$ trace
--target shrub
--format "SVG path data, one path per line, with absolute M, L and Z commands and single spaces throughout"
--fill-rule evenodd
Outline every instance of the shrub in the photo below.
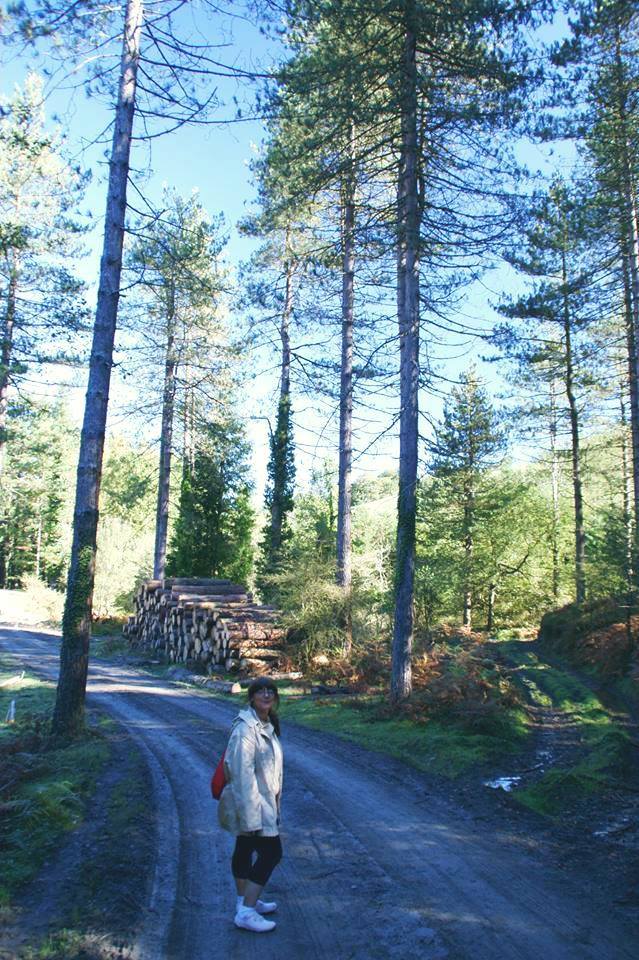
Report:
M 27 575 L 24 579 L 24 588 L 21 599 L 21 606 L 24 612 L 25 622 L 47 624 L 53 627 L 60 627 L 64 605 L 64 594 L 49 587 L 34 575 Z

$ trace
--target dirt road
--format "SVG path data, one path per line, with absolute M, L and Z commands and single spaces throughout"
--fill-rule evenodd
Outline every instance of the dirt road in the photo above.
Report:
M 221 752 L 235 708 L 198 691 L 186 690 L 124 667 L 94 661 L 90 671 L 88 698 L 122 723 L 147 757 L 156 797 L 158 854 L 153 887 L 135 953 L 143 960 L 239 960 L 259 952 L 260 960 L 402 960 L 416 957 L 431 960 L 635 960 L 637 935 L 586 895 L 578 880 L 545 864 L 542 853 L 507 831 L 495 832 L 452 803 L 425 791 L 425 781 L 401 765 L 324 735 L 292 726 L 284 729 L 285 781 L 283 837 L 285 856 L 267 892 L 280 903 L 277 930 L 261 937 L 233 928 L 234 895 L 229 868 L 232 839 L 217 828 L 214 805 L 207 790 L 212 763 Z M 57 638 L 43 634 L 0 627 L 0 650 L 17 655 L 32 669 L 54 678 L 57 673 Z

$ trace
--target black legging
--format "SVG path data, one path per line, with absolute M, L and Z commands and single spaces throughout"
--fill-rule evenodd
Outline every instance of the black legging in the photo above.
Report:
M 232 874 L 237 879 L 247 879 L 260 886 L 265 886 L 273 870 L 282 858 L 282 847 L 280 837 L 244 835 L 237 835 L 232 860 Z M 253 864 L 253 854 L 257 854 L 257 858 Z

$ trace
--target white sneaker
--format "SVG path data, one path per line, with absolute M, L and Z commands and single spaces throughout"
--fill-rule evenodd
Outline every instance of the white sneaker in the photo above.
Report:
M 277 902 L 271 901 L 271 902 L 258 899 L 255 905 L 255 909 L 259 914 L 263 915 L 272 913 L 276 911 L 278 906 Z M 243 896 L 237 896 L 236 901 L 236 914 L 244 905 L 244 900 Z
M 236 914 L 234 921 L 236 927 L 259 933 L 264 933 L 273 930 L 276 926 L 275 922 L 264 919 L 254 908 L 246 907 L 243 906 Z
M 256 911 L 261 915 L 269 914 L 274 912 L 277 910 L 278 904 L 275 902 L 264 901 L 260 899 L 258 899 L 255 906 Z

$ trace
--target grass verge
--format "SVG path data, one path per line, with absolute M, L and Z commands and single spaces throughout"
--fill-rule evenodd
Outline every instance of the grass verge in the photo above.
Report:
M 0 905 L 7 907 L 18 889 L 34 877 L 59 846 L 64 836 L 82 820 L 97 778 L 109 758 L 109 744 L 98 734 L 89 731 L 83 738 L 65 746 L 52 742 L 48 732 L 55 693 L 54 685 L 18 669 L 6 657 L 0 660 Z M 15 705 L 15 723 L 6 720 L 12 701 Z
M 461 719 L 452 717 L 423 718 L 419 720 L 385 714 L 387 701 L 380 696 L 354 696 L 346 698 L 335 696 L 328 698 L 297 697 L 287 700 L 284 689 L 281 714 L 283 719 L 331 733 L 369 749 L 388 754 L 420 770 L 454 778 L 473 767 L 486 765 L 505 756 L 511 756 L 520 749 L 528 734 L 524 711 L 516 708 L 505 709 L 498 717 Z

